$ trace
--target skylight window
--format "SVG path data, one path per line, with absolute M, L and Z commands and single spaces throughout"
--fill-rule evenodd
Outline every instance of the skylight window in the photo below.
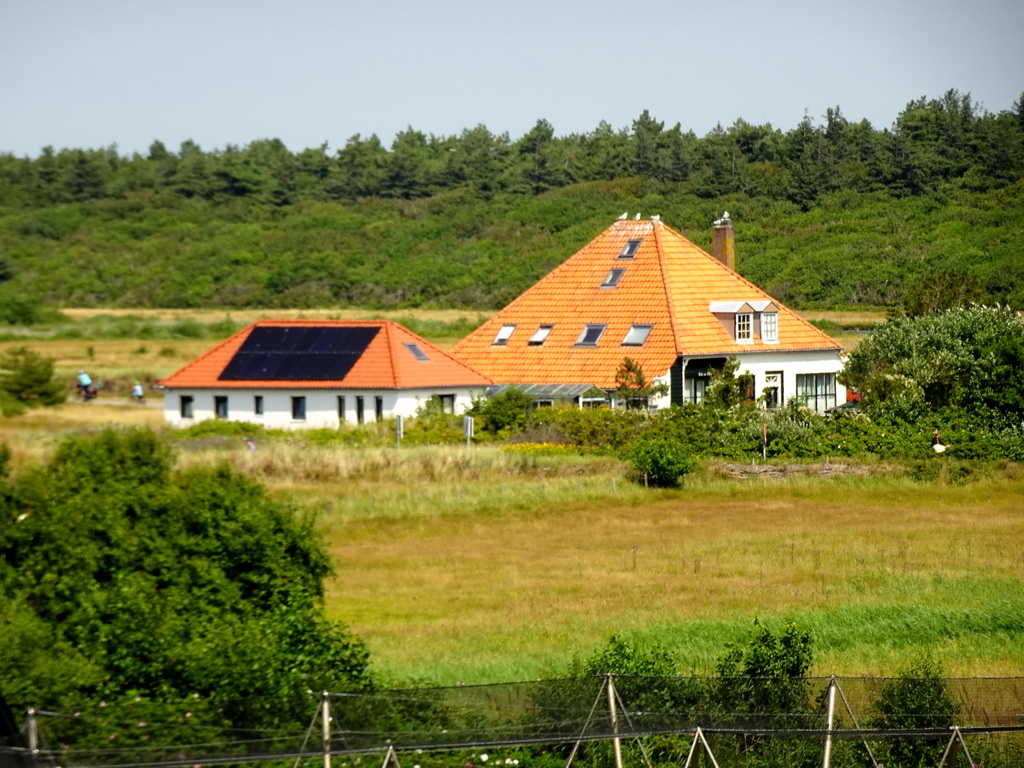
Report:
M 420 348 L 418 344 L 409 342 L 411 343 L 404 343 L 404 345 L 413 355 L 419 362 L 429 362 L 429 358 L 425 352 Z
M 645 342 L 653 326 L 648 324 L 634 324 L 622 342 L 622 346 L 642 346 Z
M 508 324 L 502 326 L 492 343 L 495 346 L 503 346 L 507 345 L 509 340 L 516 328 L 516 325 L 512 324 Z
M 603 334 L 607 326 L 604 324 L 588 324 L 584 329 L 578 338 L 575 346 L 596 346 L 599 340 Z
M 624 246 L 617 258 L 622 259 L 630 259 L 634 258 L 635 253 L 642 241 L 642 239 L 630 239 Z
M 609 272 L 601 286 L 601 288 L 612 288 L 616 287 L 626 270 L 622 268 L 612 268 Z
M 534 334 L 530 338 L 528 341 L 528 345 L 533 346 L 538 346 L 543 345 L 553 327 L 553 324 L 542 324 Z

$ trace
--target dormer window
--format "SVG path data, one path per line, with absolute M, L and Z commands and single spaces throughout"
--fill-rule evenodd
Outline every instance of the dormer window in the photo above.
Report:
M 642 239 L 629 239 L 620 252 L 617 258 L 622 259 L 630 259 L 634 258 L 635 253 L 642 242 Z
M 528 339 L 528 345 L 533 346 L 539 346 L 543 345 L 553 327 L 553 324 L 542 324 L 532 336 Z
M 748 313 L 737 313 L 735 316 L 735 338 L 737 342 L 750 342 L 753 340 L 752 331 L 752 314 Z
M 648 324 L 643 325 L 639 324 L 634 324 L 622 342 L 622 346 L 642 346 L 645 342 L 653 326 Z
M 493 346 L 506 346 L 509 340 L 516 328 L 516 324 L 507 324 L 502 326 L 492 343 Z
M 604 324 L 588 324 L 584 329 L 577 340 L 575 346 L 586 346 L 591 347 L 596 346 L 599 340 L 603 334 L 607 326 Z
M 764 312 L 761 316 L 761 340 L 764 342 L 778 342 L 778 314 L 774 312 Z
M 622 268 L 614 268 L 609 271 L 600 288 L 612 288 L 616 287 L 626 270 Z

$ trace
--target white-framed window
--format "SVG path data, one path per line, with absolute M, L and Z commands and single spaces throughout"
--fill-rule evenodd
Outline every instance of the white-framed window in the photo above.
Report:
M 766 312 L 761 315 L 761 338 L 763 342 L 774 342 L 778 341 L 778 313 L 770 312 Z
M 455 402 L 456 394 L 440 394 L 438 396 L 443 413 L 448 414 L 455 414 Z
M 603 288 L 613 288 L 617 286 L 626 270 L 623 268 L 614 268 L 609 271 L 600 287 Z
M 501 327 L 492 343 L 495 346 L 504 346 L 508 344 L 508 342 L 516 328 L 516 324 L 506 324 Z
M 194 404 L 194 397 L 190 395 L 181 395 L 179 400 L 180 408 L 179 412 L 182 419 L 192 419 L 194 416 L 194 412 L 193 408 Z
M 622 259 L 632 259 L 634 256 L 637 249 L 642 242 L 642 238 L 638 239 L 631 239 L 624 245 L 617 258 Z
M 747 342 L 752 341 L 752 315 L 749 313 L 737 313 L 735 317 L 735 337 L 737 342 Z
M 604 324 L 587 324 L 583 330 L 577 340 L 575 346 L 596 346 L 599 340 L 603 334 L 607 326 Z
M 805 405 L 818 413 L 823 413 L 828 409 L 836 406 L 836 373 L 817 373 L 815 374 L 796 374 L 796 397 Z
M 551 324 L 541 324 L 535 333 L 530 338 L 528 341 L 528 345 L 533 346 L 538 346 L 543 345 L 554 326 Z
M 306 421 L 306 396 L 293 396 L 291 399 L 291 415 L 293 421 Z
M 634 324 L 622 342 L 622 346 L 642 346 L 646 340 L 653 327 L 651 324 Z

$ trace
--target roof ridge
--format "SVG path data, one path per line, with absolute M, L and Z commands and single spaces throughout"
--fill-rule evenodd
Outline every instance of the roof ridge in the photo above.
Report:
M 659 220 L 654 228 L 654 233 L 659 261 L 659 268 L 661 272 L 661 280 L 665 295 L 666 303 L 673 340 L 674 348 L 677 355 L 681 354 L 681 348 L 679 340 L 679 330 L 676 320 L 675 304 L 669 284 L 666 266 L 667 256 L 664 250 L 664 244 L 662 240 L 663 226 Z

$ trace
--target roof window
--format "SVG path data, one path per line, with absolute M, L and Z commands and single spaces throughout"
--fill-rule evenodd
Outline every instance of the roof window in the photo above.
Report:
M 588 324 L 581 333 L 574 346 L 595 346 L 603 334 L 606 328 L 606 324 Z
M 495 346 L 506 346 L 516 327 L 516 324 L 506 324 L 501 327 L 492 343 Z
M 651 324 L 634 324 L 622 342 L 622 346 L 642 346 L 646 340 L 653 327 Z
M 553 324 L 541 324 L 536 332 L 528 339 L 528 345 L 533 346 L 538 346 L 543 345 L 553 327 Z
M 640 239 L 631 239 L 624 245 L 617 258 L 622 259 L 630 259 L 634 258 L 635 253 L 642 242 L 642 238 Z
M 616 287 L 626 270 L 622 268 L 612 268 L 609 272 L 601 286 L 601 288 L 612 288 Z
M 409 342 L 411 343 L 404 343 L 404 345 L 413 355 L 419 362 L 429 362 L 429 358 L 424 351 L 420 348 L 418 344 Z

